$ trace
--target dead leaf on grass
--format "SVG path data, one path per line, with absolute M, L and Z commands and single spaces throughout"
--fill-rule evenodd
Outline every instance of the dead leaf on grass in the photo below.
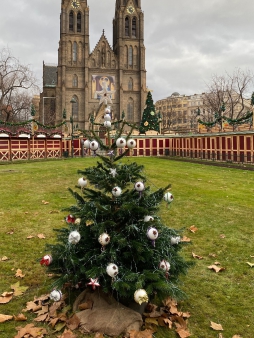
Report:
M 57 336 L 60 338 L 76 338 L 76 336 L 73 332 L 69 330 L 65 330 L 61 336 Z
M 218 265 L 210 265 L 212 266 L 208 266 L 208 269 L 214 270 L 216 273 L 220 272 L 225 270 L 225 268 L 221 267 L 216 266 Z
M 213 253 L 209 253 L 209 256 L 212 257 L 216 257 L 217 255 Z
M 13 338 L 21 338 L 27 336 L 25 335 L 29 335 L 28 337 L 32 336 L 32 337 L 36 338 L 36 337 L 40 338 L 47 334 L 47 333 L 46 329 L 41 328 L 33 326 L 35 325 L 33 324 L 29 324 L 22 328 L 21 328 L 17 335 Z
M 15 322 L 16 321 L 26 321 L 27 320 L 27 316 L 26 318 L 23 314 L 20 314 L 17 316 L 14 315 Z
M 225 234 L 221 234 L 220 237 L 220 238 L 224 239 L 226 237 Z
M 0 261 L 6 261 L 10 259 L 6 256 L 2 256 L 4 257 L 0 258 Z
M 8 315 L 0 314 L 0 323 L 6 322 L 6 321 L 14 319 L 13 318 L 13 316 Z
M 199 229 L 194 225 L 193 225 L 188 229 L 193 233 L 194 233 Z
M 27 305 L 26 309 L 23 309 L 22 312 L 25 312 L 30 311 L 35 312 L 41 309 L 42 307 L 43 306 L 39 305 L 32 301 L 28 302 L 27 301 Z
M 13 292 L 6 292 L 2 294 L 0 298 L 0 304 L 5 304 L 10 302 L 13 297 Z
M 218 331 L 223 330 L 223 328 L 221 324 L 217 324 L 217 323 L 211 321 L 210 324 L 211 324 L 210 327 L 214 330 Z
M 32 235 L 28 236 L 27 235 L 27 239 L 30 239 L 35 237 Z
M 193 251 L 192 254 L 193 258 L 199 259 L 199 260 L 203 259 L 203 257 L 195 254 Z
M 187 330 L 180 328 L 176 330 L 176 331 L 180 337 L 181 338 L 186 338 L 191 336 L 190 332 Z
M 20 286 L 20 282 L 18 282 L 16 283 L 12 285 L 11 284 L 11 289 L 15 290 L 14 291 L 14 296 L 19 296 L 23 294 L 29 287 L 24 286 Z
M 38 234 L 37 237 L 41 239 L 45 239 L 46 237 L 45 238 L 44 234 Z
M 75 314 L 69 319 L 68 319 L 67 323 L 67 327 L 71 330 L 73 331 L 78 328 L 79 324 L 80 324 L 80 320 L 78 316 Z
M 25 275 L 23 274 L 21 269 L 17 269 L 15 276 L 15 277 L 19 278 L 17 277 L 21 278 L 24 278 Z
M 231 338 L 241 338 L 243 337 L 239 335 L 235 335 Z
M 154 331 L 152 330 L 147 330 L 149 329 L 142 331 L 137 331 L 133 330 L 129 331 L 130 337 L 131 338 L 153 338 L 153 335 Z
M 49 202 L 44 200 L 42 200 L 42 204 L 46 205 L 50 203 Z
M 182 237 L 181 242 L 190 242 L 191 240 L 191 239 L 185 236 L 183 236 L 183 239 Z
M 7 233 L 7 234 L 12 235 L 14 234 L 14 229 L 13 229 L 8 232 Z
M 250 267 L 254 267 L 254 263 L 247 262 L 247 263 Z
M 95 338 L 104 338 L 104 335 L 101 333 L 97 332 L 94 337 Z

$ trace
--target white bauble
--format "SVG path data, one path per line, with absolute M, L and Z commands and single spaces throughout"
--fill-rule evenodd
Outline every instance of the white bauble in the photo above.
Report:
M 81 237 L 80 233 L 79 232 L 75 230 L 76 231 L 72 231 L 69 235 L 68 239 L 69 243 L 73 244 L 77 244 L 80 241 Z
M 78 185 L 82 188 L 86 186 L 87 184 L 87 180 L 83 177 L 82 177 L 78 179 Z
M 180 242 L 181 242 L 181 237 L 179 236 L 175 236 L 177 237 L 171 237 L 171 243 L 172 245 L 177 244 Z
M 124 148 L 126 145 L 126 140 L 123 138 L 118 138 L 116 141 L 116 146 L 119 148 Z
M 115 277 L 118 273 L 118 266 L 116 264 L 112 263 L 111 263 L 107 266 L 106 270 L 107 274 L 111 277 Z
M 50 299 L 54 301 L 55 302 L 57 302 L 61 300 L 62 296 L 62 292 L 58 290 L 53 290 L 50 294 Z
M 113 196 L 118 197 L 121 195 L 122 191 L 120 187 L 114 187 L 112 190 L 112 192 Z
M 92 143 L 88 140 L 84 141 L 84 147 L 88 149 L 90 148 L 90 143 Z
M 109 113 L 106 113 L 104 116 L 105 123 L 106 122 L 110 122 L 111 121 L 111 117 Z
M 109 244 L 110 240 L 110 236 L 106 233 L 102 233 L 99 237 L 98 240 L 101 245 L 104 246 L 108 244 Z
M 168 261 L 164 260 L 162 260 L 159 265 L 159 268 L 167 272 L 170 270 L 170 263 Z
M 149 228 L 147 232 L 147 236 L 150 240 L 154 240 L 157 239 L 158 235 L 158 232 L 156 228 L 150 227 L 152 228 Z
M 147 293 L 144 289 L 140 289 L 136 290 L 134 294 L 134 298 L 135 302 L 136 302 L 141 305 L 143 303 L 147 303 L 149 299 Z
M 106 113 L 104 114 L 109 114 L 111 111 L 111 109 L 109 105 L 108 107 L 106 107 L 104 111 Z
M 164 200 L 169 203 L 171 203 L 173 200 L 174 199 L 172 194 L 169 192 L 167 192 L 164 196 Z
M 74 223 L 74 224 L 79 225 L 80 225 L 81 221 L 81 219 L 79 218 L 77 218 Z
M 99 145 L 97 141 L 93 140 L 94 141 L 91 141 L 90 145 L 90 149 L 94 151 L 96 151 L 99 147 Z
M 127 146 L 130 150 L 131 149 L 136 147 L 136 141 L 133 139 L 129 139 L 127 142 Z
M 142 183 L 144 182 L 139 182 L 135 183 L 135 186 L 134 186 L 136 190 L 140 192 L 144 190 L 145 188 L 144 184 Z
M 152 216 L 148 215 L 144 217 L 144 222 L 147 222 L 154 221 L 154 218 Z
M 111 122 L 109 121 L 105 121 L 104 123 L 104 127 L 109 128 L 111 128 Z

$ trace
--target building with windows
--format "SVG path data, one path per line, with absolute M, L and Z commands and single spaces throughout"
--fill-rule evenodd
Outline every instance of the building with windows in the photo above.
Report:
M 50 124 L 62 122 L 63 111 L 66 110 L 67 122 L 73 114 L 73 122 L 81 129 L 88 128 L 91 115 L 96 123 L 100 123 L 104 114 L 104 104 L 99 105 L 102 89 L 102 82 L 106 83 L 112 102 L 111 106 L 113 117 L 120 118 L 123 110 L 127 121 L 135 123 L 141 120 L 147 94 L 146 87 L 145 53 L 144 38 L 144 16 L 141 6 L 141 0 L 115 0 L 115 15 L 113 21 L 113 42 L 112 47 L 108 41 L 104 29 L 98 42 L 92 51 L 90 50 L 89 35 L 89 13 L 88 0 L 62 0 L 60 20 L 60 38 L 58 52 L 58 65 L 51 65 L 43 62 L 43 90 L 40 96 L 40 121 Z M 70 103 L 73 97 L 76 103 Z

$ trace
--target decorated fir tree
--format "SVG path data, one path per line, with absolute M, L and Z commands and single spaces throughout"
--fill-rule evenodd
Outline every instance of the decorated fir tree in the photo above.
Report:
M 159 117 L 155 112 L 155 107 L 153 101 L 151 92 L 149 91 L 147 95 L 146 104 L 146 106 L 143 112 L 142 119 L 141 121 L 139 130 L 141 134 L 145 134 L 148 130 L 153 130 L 158 132 L 159 134 L 160 130 L 159 121 Z
M 136 144 L 135 140 L 130 137 L 134 127 L 124 121 L 117 121 L 121 127 L 112 142 L 109 131 L 111 127 L 110 109 L 106 108 L 104 125 L 108 130 L 108 145 L 104 145 L 93 130 L 88 133 L 85 147 L 89 148 L 98 157 L 97 165 L 79 171 L 80 176 L 75 190 L 69 189 L 75 200 L 74 205 L 67 209 L 66 226 L 57 230 L 57 244 L 47 244 L 48 254 L 42 258 L 41 263 L 48 266 L 49 270 L 57 274 L 59 278 L 55 279 L 51 295 L 53 300 L 59 300 L 62 287 L 66 284 L 94 289 L 98 289 L 103 292 L 113 294 L 116 298 L 128 302 L 134 299 L 138 303 L 146 302 L 155 296 L 161 299 L 170 296 L 176 299 L 182 298 L 183 294 L 178 287 L 179 274 L 187 272 L 188 264 L 179 253 L 183 245 L 178 232 L 164 224 L 157 214 L 161 203 L 170 204 L 173 200 L 173 196 L 169 190 L 170 185 L 153 191 L 148 185 L 142 166 L 124 157 Z M 128 135 L 122 138 L 122 132 L 127 124 L 131 129 Z M 100 147 L 100 154 L 95 153 Z M 105 155 L 101 155 L 101 151 L 105 151 Z

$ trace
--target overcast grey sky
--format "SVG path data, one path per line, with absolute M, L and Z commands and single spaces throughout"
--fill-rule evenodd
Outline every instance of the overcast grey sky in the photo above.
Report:
M 200 93 L 206 90 L 206 84 L 213 74 L 222 75 L 226 72 L 231 73 L 237 68 L 253 71 L 254 67 L 254 0 L 156 0 L 142 0 L 142 6 L 145 16 L 145 34 L 147 85 L 153 92 L 154 101 L 168 96 L 176 91 L 182 94 L 189 94 Z M 57 54 L 59 38 L 59 18 L 61 6 L 61 0 L 0 0 L 0 49 L 8 46 L 13 55 L 19 59 L 22 63 L 29 64 L 41 84 L 43 59 L 46 63 L 57 63 Z M 90 47 L 92 51 L 101 36 L 103 28 L 110 44 L 112 44 L 112 21 L 114 16 L 115 0 L 87 0 L 90 8 Z

